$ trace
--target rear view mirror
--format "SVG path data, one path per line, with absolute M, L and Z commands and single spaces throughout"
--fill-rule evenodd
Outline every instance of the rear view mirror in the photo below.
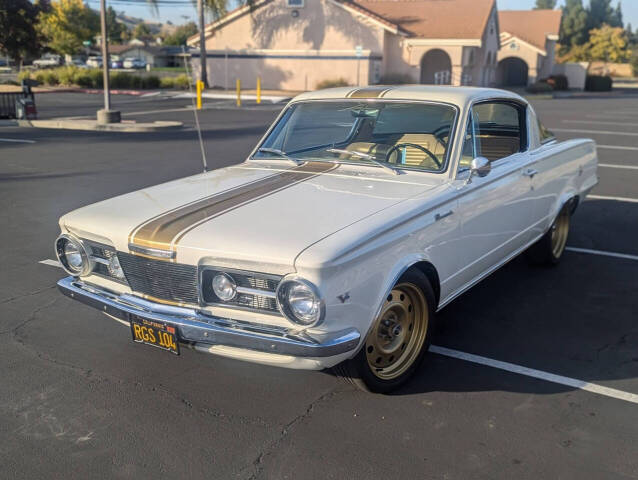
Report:
M 467 183 L 471 183 L 471 178 L 476 175 L 480 177 L 485 177 L 491 170 L 491 163 L 487 158 L 483 157 L 477 157 L 472 160 L 470 168 L 470 174 L 468 178 Z

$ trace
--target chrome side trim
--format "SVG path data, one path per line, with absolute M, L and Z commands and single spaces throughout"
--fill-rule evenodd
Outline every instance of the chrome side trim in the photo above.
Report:
M 323 334 L 309 334 L 299 330 L 240 321 L 213 316 L 195 309 L 163 305 L 138 298 L 132 295 L 122 295 L 94 286 L 72 277 L 65 277 L 58 282 L 58 288 L 65 295 L 108 314 L 128 322 L 130 315 L 135 315 L 151 320 L 169 323 L 177 327 L 180 341 L 197 345 L 222 345 L 262 352 L 300 357 L 328 357 L 346 353 L 356 348 L 360 340 L 360 333 L 354 328 Z

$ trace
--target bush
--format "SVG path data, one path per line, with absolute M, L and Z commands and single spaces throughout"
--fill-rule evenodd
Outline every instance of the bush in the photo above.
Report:
M 550 93 L 554 91 L 553 86 L 546 82 L 540 81 L 526 87 L 526 91 L 529 93 L 536 94 Z
M 45 85 L 51 86 L 55 86 L 59 84 L 59 79 L 57 71 L 52 69 L 46 69 L 48 70 L 38 71 L 35 75 L 35 80 L 39 83 Z
M 190 78 L 186 74 L 182 74 L 177 76 L 161 77 L 160 80 L 160 87 L 166 89 L 170 89 L 174 88 L 179 89 L 188 89 L 190 85 Z
M 349 86 L 349 83 L 343 78 L 337 78 L 335 79 L 326 79 L 321 81 L 316 84 L 316 89 L 323 89 L 327 88 L 340 87 Z
M 547 83 L 552 86 L 554 90 L 560 91 L 564 91 L 569 89 L 569 85 L 567 77 L 564 75 L 561 74 L 557 75 L 552 75 L 547 79 Z
M 611 91 L 613 86 L 613 81 L 610 76 L 606 76 L 588 75 L 586 79 L 585 86 L 585 90 L 588 91 L 602 92 L 603 91 Z
M 404 84 L 410 84 L 415 83 L 414 79 L 410 75 L 406 74 L 391 74 L 393 73 L 382 76 L 379 83 L 383 85 L 388 85 L 397 84 L 395 85 Z
M 32 72 L 27 70 L 21 70 L 23 71 L 19 72 L 17 78 L 18 78 L 18 82 L 23 82 L 21 81 L 27 79 L 31 80 L 33 79 Z
M 148 89 L 158 89 L 160 86 L 160 80 L 158 76 L 154 75 L 148 75 L 144 77 L 142 77 L 142 83 L 141 88 Z
M 633 54 L 635 55 L 631 57 L 630 62 L 630 63 L 632 67 L 633 74 L 634 76 L 638 76 L 638 54 Z

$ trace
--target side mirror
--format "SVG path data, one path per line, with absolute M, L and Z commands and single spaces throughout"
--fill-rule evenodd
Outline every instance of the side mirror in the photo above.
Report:
M 480 177 L 485 177 L 491 170 L 491 163 L 487 158 L 483 157 L 477 157 L 472 160 L 470 167 L 470 174 L 468 178 L 466 183 L 471 183 L 471 178 L 476 175 Z

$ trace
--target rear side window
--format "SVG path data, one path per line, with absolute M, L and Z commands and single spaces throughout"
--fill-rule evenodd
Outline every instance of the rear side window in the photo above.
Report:
M 524 110 L 516 104 L 504 102 L 488 102 L 479 104 L 473 107 L 472 112 L 475 156 L 482 156 L 493 162 L 525 150 L 527 145 Z

